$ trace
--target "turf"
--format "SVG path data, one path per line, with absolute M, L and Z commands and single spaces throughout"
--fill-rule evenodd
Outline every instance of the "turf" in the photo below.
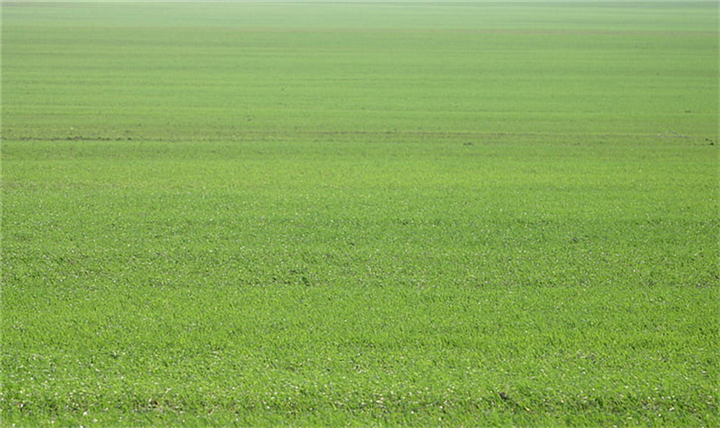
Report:
M 2 3 L 2 246 L 0 424 L 12 426 L 717 426 L 720 366 L 718 143 L 718 24 L 716 3 Z

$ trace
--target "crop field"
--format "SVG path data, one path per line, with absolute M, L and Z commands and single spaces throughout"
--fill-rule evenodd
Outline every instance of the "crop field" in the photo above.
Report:
M 720 139 L 718 128 L 718 5 L 714 2 L 576 2 L 226 3 L 204 2 L 50 3 L 2 1 L 2 28 L 0 422 L 1 427 L 363 426 L 720 427 Z

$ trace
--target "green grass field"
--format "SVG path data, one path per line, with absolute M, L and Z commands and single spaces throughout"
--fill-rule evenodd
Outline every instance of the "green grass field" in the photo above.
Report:
M 3 427 L 232 426 L 643 426 L 710 427 L 720 425 L 720 200 L 718 115 L 718 7 L 715 2 L 645 3 L 2 3 L 2 245 L 0 423 Z

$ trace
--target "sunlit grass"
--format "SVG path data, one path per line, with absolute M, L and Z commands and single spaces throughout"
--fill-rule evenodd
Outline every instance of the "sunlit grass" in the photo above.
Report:
M 638 4 L 616 15 L 618 5 L 452 6 L 405 3 L 394 16 L 381 13 L 389 5 L 306 5 L 285 17 L 277 5 L 135 4 L 7 7 L 3 4 L 2 278 L 2 426 L 715 426 L 718 421 L 718 181 L 716 5 Z M 552 21 L 553 15 L 582 19 L 589 27 Z

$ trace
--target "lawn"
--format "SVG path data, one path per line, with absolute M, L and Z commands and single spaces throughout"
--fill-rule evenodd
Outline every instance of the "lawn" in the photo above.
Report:
M 718 70 L 718 4 L 711 2 L 647 3 L 361 3 L 42 3 L 2 2 L 2 102 L 0 352 L 0 426 L 60 426 L 716 426 L 720 424 L 720 217 Z

